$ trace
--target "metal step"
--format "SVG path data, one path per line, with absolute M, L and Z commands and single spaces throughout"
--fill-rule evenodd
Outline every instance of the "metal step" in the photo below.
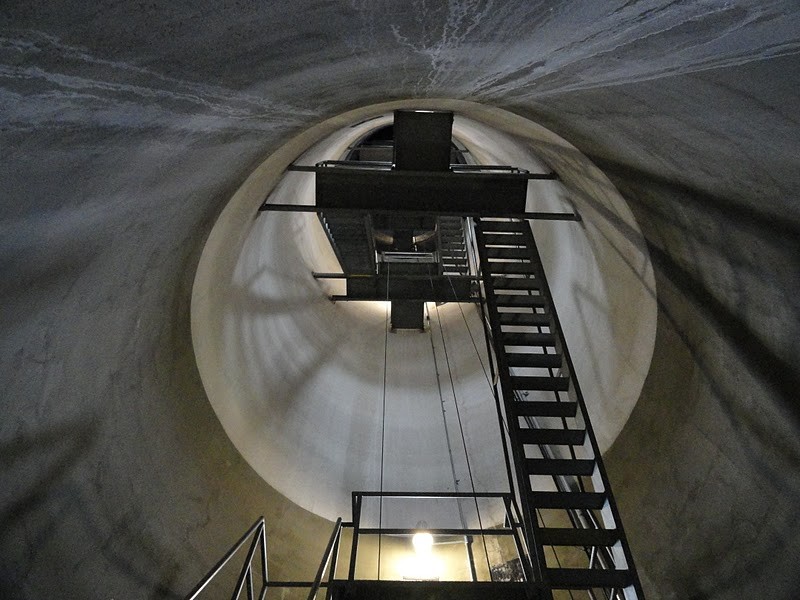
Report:
M 530 249 L 526 247 L 516 248 L 507 248 L 487 247 L 486 252 L 489 259 L 531 259 L 531 253 Z
M 520 429 L 518 433 L 520 441 L 524 444 L 542 445 L 581 445 L 585 442 L 586 431 L 582 429 L 548 429 L 530 428 L 528 429 Z
M 606 497 L 604 493 L 590 492 L 530 492 L 528 496 L 532 505 L 537 508 L 570 509 L 601 509 L 604 505 L 606 501 Z
M 526 241 L 526 237 L 519 233 L 493 233 L 489 232 L 484 234 L 484 241 L 486 246 L 497 245 L 523 245 L 527 246 Z
M 530 231 L 530 227 L 526 221 L 492 221 L 482 220 L 475 225 L 483 232 L 521 232 Z
M 559 568 L 545 569 L 545 576 L 553 589 L 578 589 L 601 588 L 621 589 L 632 585 L 633 581 L 631 572 L 627 570 L 576 569 Z
M 498 277 L 493 277 L 491 283 L 494 290 L 539 290 L 541 285 L 539 279 L 531 277 L 520 278 Z
M 564 392 L 569 389 L 569 377 L 563 377 L 524 376 L 510 376 L 511 384 L 514 390 L 522 391 L 526 390 L 533 391 L 553 391 Z
M 496 305 L 499 307 L 542 307 L 546 306 L 546 301 L 544 297 L 540 295 L 520 294 L 496 294 Z
M 554 335 L 550 333 L 522 333 L 510 332 L 508 333 L 501 333 L 502 342 L 506 346 L 555 346 L 556 341 Z
M 550 317 L 548 313 L 516 312 L 498 312 L 499 316 L 500 324 L 510 326 L 514 325 L 519 326 L 550 326 Z
M 612 546 L 618 542 L 620 538 L 619 530 L 613 529 L 565 528 L 541 528 L 539 531 L 539 542 L 544 545 L 561 546 Z
M 490 274 L 494 275 L 507 274 L 535 274 L 538 272 L 538 268 L 534 263 L 511 262 L 489 262 L 487 268 Z
M 562 358 L 560 354 L 530 353 L 506 353 L 506 364 L 510 367 L 533 368 L 558 368 L 562 366 Z
M 594 459 L 558 459 L 536 458 L 525 459 L 525 472 L 530 475 L 560 475 L 591 476 L 594 471 L 595 463 Z
M 562 402 L 554 401 L 515 401 L 512 405 L 512 410 L 515 415 L 523 417 L 529 416 L 536 417 L 575 417 L 577 413 L 577 403 L 566 401 Z

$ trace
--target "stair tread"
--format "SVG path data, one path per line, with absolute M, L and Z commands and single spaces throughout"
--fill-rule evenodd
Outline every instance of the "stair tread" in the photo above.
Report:
M 539 540 L 541 544 L 546 545 L 569 546 L 611 546 L 621 539 L 621 532 L 615 529 L 568 528 L 541 528 L 539 531 Z
M 529 263 L 515 262 L 489 262 L 487 268 L 490 274 L 534 274 L 538 272 L 538 268 L 536 264 L 528 262 Z
M 499 315 L 500 324 L 509 326 L 513 325 L 524 326 L 548 326 L 550 323 L 550 318 L 548 313 L 517 312 L 500 312 Z
M 511 367 L 548 368 L 559 368 L 562 364 L 562 358 L 560 354 L 530 353 L 506 353 L 506 364 Z
M 559 391 L 563 392 L 569 390 L 569 378 L 558 376 L 523 376 L 513 375 L 510 377 L 512 386 L 514 390 L 551 391 Z
M 497 307 L 544 307 L 546 304 L 546 299 L 540 295 L 518 294 L 495 294 Z
M 562 459 L 540 458 L 529 458 L 525 460 L 525 472 L 532 475 L 576 475 L 589 476 L 593 473 L 595 466 L 595 461 L 592 459 Z
M 512 410 L 516 416 L 534 416 L 545 417 L 549 416 L 556 417 L 574 417 L 577 413 L 577 404 L 574 402 L 540 401 L 517 401 L 512 404 Z
M 577 589 L 600 588 L 625 588 L 633 583 L 633 577 L 631 571 L 627 570 L 576 569 L 572 568 L 550 568 L 545 570 L 547 580 L 553 589 Z
M 520 429 L 518 433 L 520 441 L 524 444 L 565 445 L 580 445 L 584 443 L 586 435 L 586 431 L 582 429 L 544 428 L 529 428 L 525 429 Z
M 572 508 L 595 509 L 601 509 L 605 503 L 606 499 L 605 494 L 597 492 L 554 492 L 550 491 L 546 492 L 537 491 L 530 493 L 528 497 L 533 505 L 538 508 L 558 508 L 565 509 Z
M 486 247 L 486 254 L 489 259 L 495 258 L 510 259 L 531 259 L 531 253 L 530 249 L 525 247 L 519 248 L 493 247 Z
M 519 232 L 513 232 L 509 233 L 501 232 L 490 232 L 488 231 L 484 233 L 484 241 L 486 245 L 499 244 L 526 244 L 526 237 Z
M 496 290 L 539 290 L 541 285 L 538 278 L 528 277 L 524 278 L 492 277 L 492 287 Z
M 550 333 L 527 333 L 503 332 L 501 338 L 505 346 L 554 346 L 556 339 L 554 335 Z
M 482 231 L 487 232 L 523 232 L 530 229 L 528 223 L 524 221 L 492 221 L 482 220 L 475 225 Z

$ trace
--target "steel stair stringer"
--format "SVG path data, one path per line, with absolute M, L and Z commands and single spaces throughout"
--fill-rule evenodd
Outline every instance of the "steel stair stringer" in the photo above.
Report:
M 644 597 L 588 415 L 530 226 L 520 219 L 476 219 L 474 227 L 487 311 L 500 385 L 521 509 L 526 526 L 526 537 L 535 579 L 543 584 L 549 599 L 555 590 L 587 590 L 593 599 L 598 591 L 616 600 Z

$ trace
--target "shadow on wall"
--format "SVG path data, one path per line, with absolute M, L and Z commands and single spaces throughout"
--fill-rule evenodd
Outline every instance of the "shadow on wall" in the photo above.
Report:
M 715 565 L 698 578 L 696 574 L 677 585 L 695 599 L 713 597 L 697 589 L 714 589 L 718 597 L 760 579 L 756 573 L 774 569 L 776 560 L 789 565 L 793 544 L 787 544 L 780 533 L 795 529 L 794 509 L 785 510 L 781 502 L 790 504 L 800 489 L 796 475 L 800 457 L 796 434 L 800 424 L 800 377 L 793 362 L 798 338 L 798 300 L 795 275 L 800 271 L 800 223 L 771 215 L 733 199 L 720 196 L 617 162 L 589 157 L 611 180 L 632 207 L 646 239 L 659 287 L 657 301 L 661 318 L 670 324 L 702 379 L 685 372 L 677 397 L 661 398 L 680 419 L 693 421 L 704 439 L 693 449 L 666 449 L 661 444 L 668 432 L 653 436 L 654 444 L 648 447 L 673 458 L 690 455 L 699 448 L 716 448 L 722 457 L 700 459 L 720 462 L 713 479 L 706 473 L 680 489 L 685 498 L 672 497 L 678 507 L 674 515 L 666 505 L 660 505 L 675 520 L 649 520 L 640 525 L 650 535 L 662 525 L 661 535 L 687 547 L 683 560 L 671 563 L 680 571 L 684 565 Z M 572 190 L 583 204 L 588 223 L 599 217 L 635 244 L 638 235 L 616 215 L 584 193 Z M 771 481 L 775 511 L 763 513 L 762 521 L 751 524 L 753 507 L 766 508 L 750 490 L 761 490 L 763 480 Z M 700 490 L 718 493 L 722 505 L 707 514 L 684 503 L 703 505 L 694 495 Z M 651 494 L 678 494 L 680 490 L 644 484 L 639 501 L 652 499 Z M 701 535 L 673 528 L 679 519 L 702 519 Z M 664 583 L 663 554 L 651 557 L 655 588 Z M 730 548 L 743 543 L 749 548 L 746 558 L 739 559 Z M 777 589 L 790 589 L 793 584 L 776 577 L 770 583 Z M 704 423 L 704 419 L 722 416 L 727 423 Z M 730 477 L 735 471 L 747 480 L 737 485 Z M 671 466 L 661 465 L 669 480 Z M 725 495 L 735 491 L 739 495 L 725 500 Z M 678 374 L 670 365 L 665 372 Z
M 263 266 L 245 283 L 231 285 L 231 298 L 241 316 L 237 326 L 244 343 L 237 346 L 238 358 L 244 364 L 254 359 L 245 353 L 245 348 L 257 349 L 264 343 L 279 348 L 280 352 L 268 353 L 254 350 L 255 358 L 268 361 L 254 365 L 251 370 L 259 375 L 260 391 L 258 395 L 271 400 L 262 407 L 271 409 L 262 416 L 272 420 L 281 418 L 308 382 L 329 360 L 348 336 L 348 332 L 337 319 L 318 319 L 319 306 L 327 307 L 331 302 L 321 294 L 311 278 L 289 275 L 279 267 L 275 268 Z M 280 295 L 269 297 L 253 283 L 263 277 L 283 283 Z M 260 317 L 270 323 L 268 337 L 251 326 L 253 317 Z M 279 319 L 283 317 L 293 316 L 291 320 Z M 279 406 L 282 412 L 274 412 Z
M 704 216 L 722 224 L 732 223 L 764 244 L 780 248 L 784 256 L 800 257 L 800 224 L 778 216 L 761 213 L 755 207 L 742 205 L 734 200 L 718 196 L 629 166 L 595 157 L 590 158 L 614 180 L 618 188 L 639 213 L 659 222 L 681 227 L 683 233 L 697 238 L 706 231 L 690 233 L 691 229 L 685 227 L 685 220 L 666 212 L 655 203 L 648 203 L 646 198 L 654 192 L 675 199 L 676 214 L 690 202 L 693 210 L 704 212 Z M 648 239 L 649 249 L 654 265 L 715 326 L 715 330 L 734 348 L 744 364 L 771 390 L 782 399 L 786 411 L 794 421 L 794 425 L 800 429 L 800 403 L 797 399 L 797 391 L 800 387 L 800 377 L 793 365 L 768 344 L 763 331 L 756 330 L 742 315 L 751 307 L 738 305 L 738 314 L 733 312 L 701 278 L 679 263 L 666 248 L 655 246 L 655 240 Z M 763 264 L 761 270 L 750 269 L 748 274 L 766 286 L 778 283 L 769 279 L 775 265 Z M 788 294 L 783 297 L 791 306 L 795 315 L 800 314 L 800 307 L 796 296 Z M 718 254 L 728 254 L 732 248 L 716 247 Z M 694 356 L 702 368 L 702 356 L 695 352 Z M 669 314 L 668 307 L 659 302 L 660 308 Z M 748 264 L 736 264 L 737 269 L 746 269 Z M 708 247 L 709 241 L 699 240 Z M 683 339 L 691 349 L 692 344 Z M 797 273 L 798 268 L 788 269 Z
M 11 441 L 0 445 L 0 463 L 6 482 L 15 482 L 4 491 L 13 493 L 15 498 L 0 509 L 0 541 L 25 546 L 28 562 L 23 564 L 3 564 L 0 579 L 0 598 L 14 598 L 24 594 L 25 584 L 35 573 L 37 553 L 46 552 L 54 537 L 67 535 L 99 550 L 103 558 L 145 589 L 152 588 L 157 597 L 176 598 L 182 597 L 171 590 L 179 569 L 165 560 L 167 553 L 141 528 L 135 532 L 119 530 L 130 526 L 130 515 L 121 515 L 116 523 L 106 523 L 106 516 L 98 512 L 101 503 L 92 491 L 86 489 L 72 472 L 77 465 L 85 463 L 88 455 L 97 448 L 101 424 L 90 414 L 61 423 L 43 432 L 18 436 Z M 52 571 L 62 573 L 85 558 L 75 554 L 51 564 Z M 163 575 L 157 583 L 153 580 L 156 573 Z M 102 486 L 96 480 L 89 485 Z
M 649 253 L 656 272 L 668 281 L 697 311 L 734 353 L 743 366 L 781 403 L 777 407 L 779 414 L 788 418 L 794 430 L 800 429 L 800 403 L 797 398 L 800 376 L 788 357 L 797 354 L 768 343 L 777 340 L 779 333 L 790 345 L 798 342 L 791 329 L 797 328 L 800 300 L 793 290 L 796 274 L 800 269 L 800 223 L 760 212 L 756 208 L 615 161 L 589 156 L 590 160 L 605 173 L 635 211 L 646 239 Z M 797 465 L 800 459 L 795 448 L 778 444 L 769 419 L 754 417 L 752 412 L 737 407 L 737 397 L 743 393 L 736 379 L 729 373 L 721 376 L 714 352 L 703 346 L 710 340 L 689 333 L 666 294 L 656 295 L 655 290 L 648 290 L 656 299 L 659 308 L 678 333 L 733 424 L 744 429 L 759 442 L 778 451 L 785 465 Z M 779 332 L 756 329 L 753 323 L 766 318 L 752 300 L 752 295 L 774 287 L 781 305 L 788 304 L 791 314 Z M 570 187 L 570 191 L 595 213 L 593 217 L 603 219 L 635 246 L 642 243 L 639 233 L 591 195 Z M 698 273 L 730 262 L 737 285 L 735 290 L 717 290 Z M 755 467 L 775 478 L 781 479 L 783 467 L 752 451 L 749 455 Z M 579 152 L 571 159 L 569 151 L 560 146 L 541 144 L 539 151 L 545 156 L 556 152 L 561 160 L 577 160 Z M 763 257 L 771 258 L 770 252 L 781 258 L 794 257 L 795 265 L 778 264 Z M 679 258 L 681 252 L 689 252 L 702 246 L 703 256 L 696 252 L 682 263 Z M 662 238 L 670 231 L 677 232 L 673 248 Z M 609 186 L 608 182 L 599 177 L 594 182 L 600 188 Z M 640 266 L 628 263 L 634 273 L 640 273 Z M 780 267 L 785 269 L 785 281 L 780 279 Z M 663 198 L 669 199 L 669 208 L 665 210 Z M 696 273 L 686 265 L 696 265 Z
M 790 274 L 800 272 L 800 223 L 760 212 L 755 208 L 627 165 L 593 156 L 588 158 L 612 179 L 615 186 L 635 209 L 642 229 L 650 219 L 670 228 L 679 227 L 682 235 L 709 246 L 700 236 L 705 230 L 694 233 L 676 213 L 690 205 L 692 210 L 705 212 L 704 217 L 718 223 L 732 223 L 764 244 L 779 248 L 783 256 L 793 256 L 798 264 L 788 269 Z M 652 235 L 646 240 L 653 265 L 714 325 L 717 332 L 737 353 L 746 366 L 783 402 L 783 409 L 792 417 L 795 427 L 800 428 L 800 403 L 797 399 L 797 391 L 800 387 L 800 377 L 792 364 L 767 343 L 762 332 L 757 330 L 742 316 L 749 307 L 739 304 L 735 314 L 699 276 L 693 273 L 672 256 L 668 250 L 658 246 Z M 633 244 L 640 244 L 642 239 L 632 227 L 590 195 L 577 192 L 580 198 Z M 656 202 L 648 203 L 647 197 L 656 194 L 675 200 L 675 214 L 666 213 Z M 766 286 L 773 284 L 768 278 L 776 265 L 764 264 L 761 270 L 750 269 L 749 274 Z M 703 353 L 681 332 L 697 363 L 706 375 L 710 375 Z M 800 299 L 787 288 L 782 298 L 791 305 L 794 315 L 800 314 Z M 676 329 L 682 331 L 669 307 L 650 290 Z M 713 249 L 723 258 L 731 250 L 727 246 Z M 709 377 L 723 399 L 722 382 Z M 565 148 L 552 146 L 563 157 Z M 607 183 L 598 178 L 596 185 L 603 188 Z M 737 268 L 748 268 L 746 264 L 737 264 Z M 638 265 L 629 265 L 636 273 Z

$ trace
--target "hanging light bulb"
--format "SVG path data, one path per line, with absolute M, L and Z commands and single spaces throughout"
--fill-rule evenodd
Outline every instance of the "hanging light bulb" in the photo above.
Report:
M 433 536 L 429 533 L 425 531 L 421 531 L 414 534 L 412 538 L 412 544 L 418 557 L 426 557 L 431 555 L 433 543 Z
M 412 537 L 412 544 L 415 554 L 405 565 L 403 575 L 404 579 L 421 580 L 439 580 L 441 563 L 433 556 L 432 549 L 434 540 L 432 534 L 426 530 L 428 526 L 425 521 L 417 522 L 416 531 Z

